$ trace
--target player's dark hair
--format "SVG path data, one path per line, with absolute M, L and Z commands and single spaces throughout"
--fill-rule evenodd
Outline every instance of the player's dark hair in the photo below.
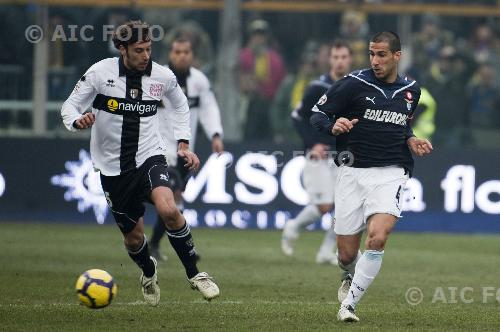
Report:
M 119 49 L 121 45 L 127 48 L 127 46 L 133 44 L 137 42 L 147 42 L 151 40 L 151 31 L 150 26 L 146 23 L 138 20 L 136 21 L 129 21 L 124 24 L 119 26 L 116 30 L 113 35 L 113 42 L 116 49 Z
M 183 34 L 177 34 L 170 43 L 169 46 L 169 51 L 171 51 L 174 43 L 189 43 L 191 47 L 192 50 L 193 46 L 193 43 L 190 38 L 187 37 Z
M 349 52 L 350 55 L 352 55 L 352 50 L 348 42 L 344 41 L 346 40 L 337 39 L 336 41 L 335 39 L 331 45 L 330 49 L 337 48 L 335 49 L 342 48 L 347 48 Z
M 401 51 L 401 46 L 400 39 L 397 33 L 390 31 L 385 31 L 375 34 L 370 40 L 370 42 L 376 43 L 387 42 L 392 53 L 396 52 Z

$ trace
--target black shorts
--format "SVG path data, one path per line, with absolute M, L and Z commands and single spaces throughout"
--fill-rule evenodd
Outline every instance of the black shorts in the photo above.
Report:
M 167 170 L 167 164 L 164 156 L 157 155 L 149 158 L 138 168 L 116 176 L 106 176 L 101 174 L 101 184 L 106 198 L 112 212 L 115 220 L 122 233 L 126 234 L 133 230 L 139 219 L 144 215 L 145 209 L 144 202 L 152 203 L 150 199 L 150 195 L 153 189 L 160 186 L 171 187 L 169 179 L 169 174 Z

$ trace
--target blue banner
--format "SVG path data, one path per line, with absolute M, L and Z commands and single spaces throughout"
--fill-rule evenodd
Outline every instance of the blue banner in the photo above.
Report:
M 302 169 L 304 164 L 304 152 L 285 145 L 243 144 L 226 144 L 227 152 L 220 155 L 211 155 L 201 152 L 202 168 L 188 183 L 184 196 L 186 203 L 185 217 L 193 227 L 219 227 L 269 229 L 281 229 L 289 218 L 297 214 L 308 199 L 301 180 Z M 94 172 L 88 150 L 89 142 L 84 140 L 39 139 L 0 139 L 0 148 L 4 151 L 11 151 L 0 160 L 0 221 L 83 222 L 114 223 L 101 188 L 98 173 Z M 500 176 L 496 165 L 500 165 L 500 151 L 457 150 L 437 150 L 430 156 L 416 159 L 415 172 L 403 192 L 403 218 L 398 222 L 397 230 L 406 231 L 472 232 L 477 233 L 500 232 Z M 325 229 L 331 226 L 331 215 L 327 214 L 309 229 Z M 151 223 L 156 219 L 150 206 L 146 215 L 146 222 Z M 209 151 L 210 147 L 201 145 L 198 151 Z

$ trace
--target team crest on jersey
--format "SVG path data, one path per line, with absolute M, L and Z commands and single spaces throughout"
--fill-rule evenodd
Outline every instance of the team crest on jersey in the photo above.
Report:
M 322 96 L 317 103 L 318 105 L 322 105 L 326 103 L 327 99 L 327 98 L 326 94 Z
M 150 85 L 150 89 L 149 92 L 151 96 L 159 97 L 162 95 L 163 85 L 164 84 L 158 83 L 154 83 Z
M 139 93 L 138 89 L 132 89 L 131 88 L 130 93 L 131 98 L 136 99 L 138 97 Z
M 407 103 L 407 110 L 410 111 L 412 106 L 413 101 L 413 97 L 411 92 L 410 91 L 406 91 L 406 96 L 405 100 Z

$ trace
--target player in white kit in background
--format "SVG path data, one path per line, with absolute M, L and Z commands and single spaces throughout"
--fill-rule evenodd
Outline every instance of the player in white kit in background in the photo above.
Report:
M 310 82 L 305 92 L 301 102 L 292 114 L 295 126 L 303 141 L 306 158 L 303 173 L 303 183 L 309 197 L 309 202 L 299 213 L 295 218 L 288 220 L 282 233 L 281 246 L 283 253 L 288 256 L 294 255 L 294 243 L 298 238 L 302 229 L 318 220 L 321 216 L 331 211 L 335 200 L 334 194 L 338 168 L 333 161 L 335 145 L 335 138 L 330 135 L 318 132 L 310 125 L 309 120 L 312 113 L 311 109 L 332 84 L 346 75 L 351 69 L 352 53 L 348 43 L 341 41 L 336 41 L 331 45 L 329 59 L 330 71 Z M 336 247 L 336 236 L 333 226 L 327 230 L 322 244 L 316 255 L 316 262 L 320 264 L 324 263 L 337 264 Z
M 170 44 L 168 68 L 175 74 L 177 81 L 188 101 L 190 112 L 190 120 L 191 132 L 190 147 L 194 150 L 198 121 L 201 125 L 207 137 L 211 142 L 213 153 L 221 153 L 225 150 L 222 139 L 223 133 L 220 111 L 209 81 L 205 74 L 192 66 L 194 56 L 191 41 L 179 35 Z M 163 139 L 166 143 L 166 157 L 169 168 L 170 181 L 176 203 L 180 211 L 184 210 L 182 195 L 191 173 L 184 165 L 184 161 L 177 156 L 176 145 L 171 118 L 172 112 L 168 109 L 172 107 L 168 103 L 159 109 L 160 123 L 159 129 Z M 165 232 L 165 227 L 158 215 L 150 242 L 151 255 L 162 262 L 168 258 L 159 251 L 159 244 Z

